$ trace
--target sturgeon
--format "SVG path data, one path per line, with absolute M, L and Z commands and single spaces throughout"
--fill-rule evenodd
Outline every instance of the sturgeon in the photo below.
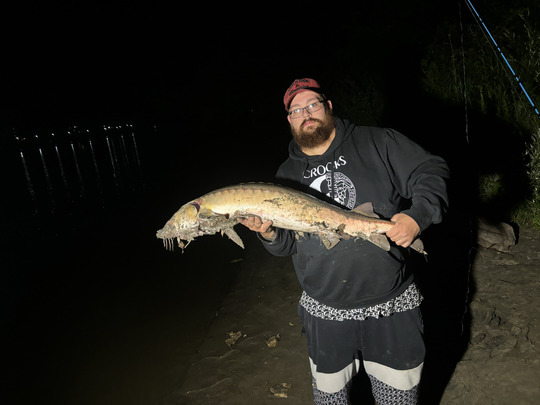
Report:
M 294 189 L 269 183 L 245 183 L 221 188 L 208 193 L 183 205 L 167 222 L 163 228 L 156 233 L 157 238 L 162 239 L 166 248 L 172 250 L 175 239 L 182 250 L 198 236 L 214 234 L 218 232 L 226 235 L 243 249 L 243 241 L 233 229 L 239 219 L 254 216 L 260 217 L 262 221 L 272 221 L 274 227 L 293 230 L 299 235 L 306 233 L 317 234 L 327 249 L 331 249 L 342 239 L 361 238 L 373 243 L 386 251 L 390 250 L 390 244 L 385 234 L 394 224 L 392 221 L 381 219 L 375 214 L 371 203 L 365 203 L 351 211 L 336 206 Z M 410 247 L 425 255 L 421 241 L 417 239 Z

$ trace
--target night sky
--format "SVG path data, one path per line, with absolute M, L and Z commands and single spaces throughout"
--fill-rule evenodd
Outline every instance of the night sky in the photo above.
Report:
M 425 1 L 358 2 L 354 5 L 325 4 L 315 7 L 293 2 L 273 3 L 269 6 L 243 7 L 227 4 L 181 6 L 172 2 L 67 2 L 28 3 L 3 16 L 7 23 L 3 39 L 2 120 L 25 126 L 34 121 L 36 127 L 72 121 L 104 121 L 116 119 L 181 120 L 192 121 L 209 115 L 200 108 L 212 105 L 217 95 L 230 101 L 216 113 L 242 114 L 260 104 L 278 112 L 284 90 L 295 78 L 310 75 L 329 85 L 340 75 L 357 75 L 361 72 L 384 73 L 393 85 L 412 80 L 410 73 L 417 71 L 422 49 L 438 22 L 446 18 L 457 19 L 457 4 L 443 5 Z

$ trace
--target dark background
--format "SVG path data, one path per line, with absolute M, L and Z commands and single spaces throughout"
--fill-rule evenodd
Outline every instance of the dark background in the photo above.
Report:
M 339 116 L 344 100 L 332 97 L 344 78 L 354 80 L 370 77 L 386 100 L 380 125 L 396 128 L 450 163 L 454 179 L 451 187 L 455 209 L 449 213 L 452 229 L 436 226 L 426 242 L 436 274 L 422 277 L 433 305 L 426 310 L 428 319 L 446 310 L 445 325 L 434 322 L 426 334 L 433 347 L 431 386 L 442 389 L 466 338 L 465 304 L 470 260 L 470 228 L 466 208 L 470 191 L 467 179 L 470 148 L 466 148 L 462 106 L 452 107 L 434 100 L 422 92 L 420 61 L 438 25 L 459 20 L 457 1 L 399 1 L 311 4 L 292 2 L 235 6 L 230 3 L 198 4 L 171 2 L 24 2 L 2 12 L 0 119 L 2 166 L 2 329 L 8 378 L 3 382 L 8 403 L 159 403 L 160 396 L 183 378 L 190 356 L 196 349 L 237 272 L 228 262 L 245 254 L 229 241 L 212 236 L 195 241 L 184 254 L 166 252 L 154 234 L 184 202 L 218 187 L 245 181 L 269 181 L 286 155 L 290 137 L 282 102 L 284 90 L 298 77 L 315 77 L 327 91 Z M 99 189 L 92 178 L 88 139 L 94 142 L 102 183 Z M 125 151 L 126 160 L 115 171 L 105 141 L 115 142 L 119 157 Z M 87 163 L 80 181 L 74 173 L 71 144 Z M 61 177 L 54 150 L 59 147 L 66 173 Z M 32 179 L 33 193 L 26 182 L 21 151 Z M 50 184 L 45 179 L 40 149 L 49 170 Z M 441 238 L 454 249 L 450 261 Z M 249 250 L 251 234 L 241 231 Z M 133 132 L 137 148 L 128 142 Z

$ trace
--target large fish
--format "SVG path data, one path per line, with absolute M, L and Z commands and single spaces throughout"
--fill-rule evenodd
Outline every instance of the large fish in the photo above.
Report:
M 243 248 L 243 242 L 233 228 L 238 223 L 238 219 L 257 215 L 264 221 L 272 220 L 273 226 L 295 231 L 300 235 L 305 232 L 318 235 L 326 248 L 331 249 L 342 239 L 361 238 L 369 241 L 387 251 L 391 248 L 385 233 L 395 224 L 391 221 L 380 219 L 374 214 L 371 203 L 364 204 L 351 211 L 338 207 L 296 190 L 278 185 L 263 183 L 247 183 L 218 189 L 189 202 L 182 206 L 155 236 L 163 240 L 166 247 L 172 249 L 175 238 L 182 250 L 196 237 L 221 232 Z M 417 239 L 410 247 L 425 254 L 421 241 Z

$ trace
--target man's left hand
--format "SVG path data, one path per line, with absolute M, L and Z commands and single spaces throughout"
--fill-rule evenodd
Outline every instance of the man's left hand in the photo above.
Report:
M 411 244 L 420 232 L 420 228 L 414 219 L 406 214 L 399 213 L 394 215 L 390 220 L 396 224 L 385 233 L 396 245 L 401 246 L 406 248 L 411 245 Z

